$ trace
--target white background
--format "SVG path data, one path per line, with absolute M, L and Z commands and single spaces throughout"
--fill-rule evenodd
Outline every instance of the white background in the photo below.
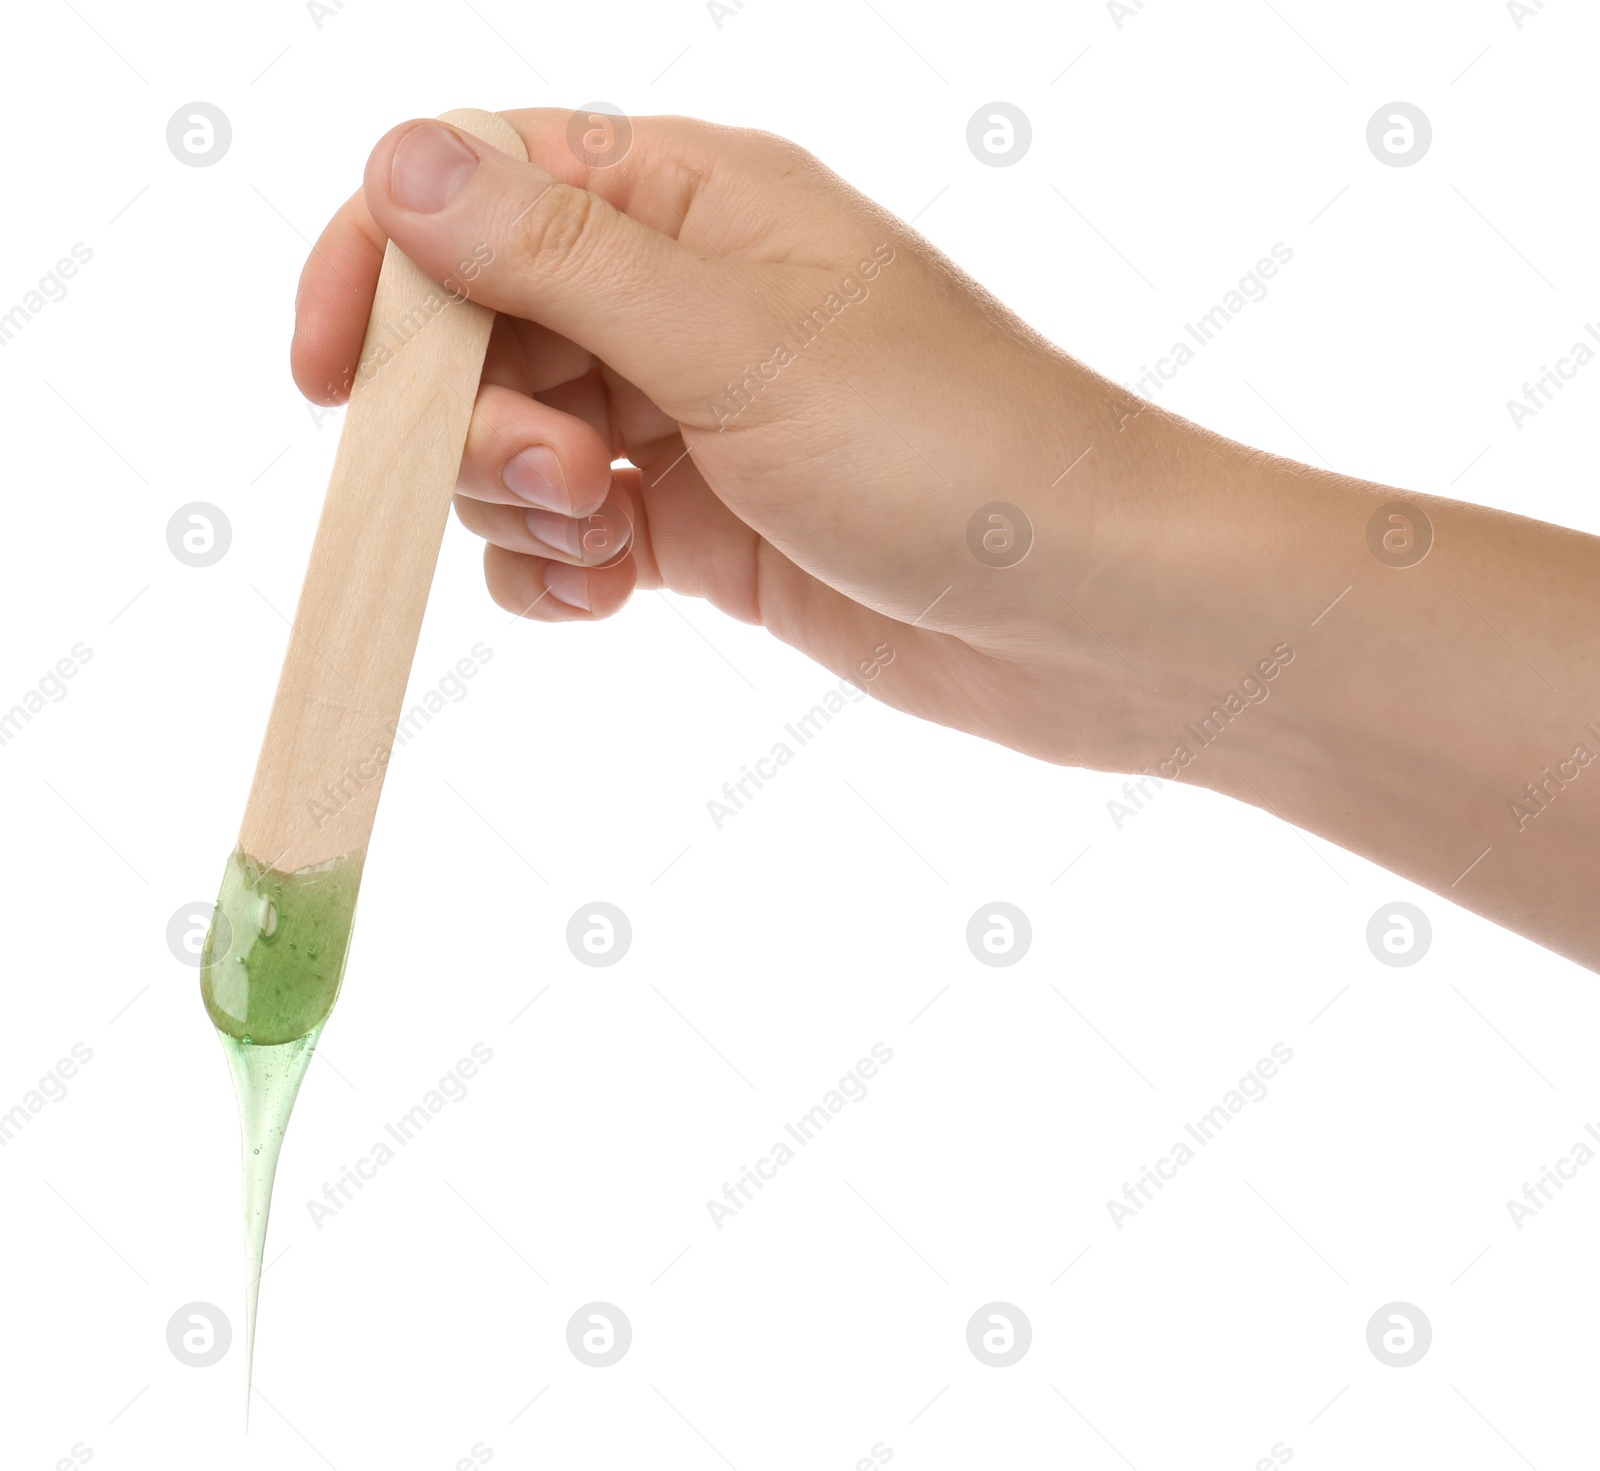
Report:
M 0 1040 L 0 1112 L 80 1042 L 94 1059 L 0 1154 L 0 1438 L 7 1467 L 50 1468 L 79 1442 L 102 1467 L 451 1468 L 480 1442 L 498 1465 L 851 1468 L 882 1441 L 899 1467 L 1253 1468 L 1280 1441 L 1302 1467 L 1567 1466 L 1591 1448 L 1600 1167 L 1586 1171 L 1519 1233 L 1504 1205 L 1600 1117 L 1590 1046 L 1600 1022 L 1592 975 L 1262 813 L 1172 786 L 1119 830 L 1106 809 L 1122 778 L 1047 767 L 866 703 L 853 706 L 720 832 L 704 805 L 834 681 L 760 632 L 654 594 L 602 627 L 514 625 L 482 591 L 476 542 L 451 525 L 413 674 L 418 695 L 481 639 L 494 659 L 391 766 L 344 994 L 302 1095 L 277 1182 L 250 1438 L 243 1442 L 238 1138 L 229 1079 L 188 969 L 163 938 L 173 911 L 210 902 L 237 829 L 338 431 L 307 412 L 286 372 L 294 287 L 304 253 L 388 126 L 458 106 L 613 104 L 759 126 L 790 135 L 919 229 L 1056 342 L 1128 382 L 1279 240 L 1295 260 L 1161 400 L 1229 436 L 1336 469 L 1597 530 L 1590 434 L 1600 369 L 1518 432 L 1504 405 L 1596 317 L 1592 7 L 1555 0 L 1519 30 L 1500 2 L 1151 0 L 1119 29 L 1100 3 L 925 6 L 902 0 L 751 0 L 719 29 L 692 0 L 561 6 L 353 1 L 317 28 L 302 5 L 43 3 L 8 15 L 2 309 L 81 240 L 94 259 L 0 351 L 8 481 L 0 708 L 82 640 L 94 659 L 0 754 L 9 1005 Z M 880 1040 L 895 1058 L 829 1130 L 719 1232 L 705 1204 Z M 1277 1041 L 1295 1053 L 1269 1091 L 1120 1232 L 1105 1207 Z M 320 1231 L 305 1207 L 478 1041 L 495 1055 L 459 1100 Z M 632 917 L 633 949 L 615 968 L 584 968 L 565 947 L 568 916 L 600 898 Z M 1003 899 L 1032 917 L 1033 948 L 1014 968 L 980 966 L 963 939 L 973 910 Z M 1386 168 L 1366 148 L 1367 118 L 1396 98 L 1423 108 L 1436 134 L 1420 165 Z M 997 98 L 1028 113 L 1035 141 L 1020 164 L 987 169 L 966 148 L 968 117 Z M 218 1304 L 237 1333 L 220 1365 L 196 1370 L 168 1352 L 166 1321 L 189 1301 Z M 220 564 L 193 570 L 167 551 L 168 516 L 196 499 L 224 508 L 235 540 Z M 1433 948 L 1411 968 L 1384 967 L 1366 948 L 1368 917 L 1403 898 L 1431 917 Z M 597 1299 L 626 1311 L 635 1341 L 613 1368 L 580 1365 L 564 1341 L 568 1316 Z M 234 143 L 214 167 L 184 168 L 166 149 L 167 119 L 196 99 L 228 114 Z M 1435 1338 L 1413 1368 L 1380 1364 L 1364 1337 L 1373 1310 L 1399 1299 L 1425 1311 Z M 996 1299 L 1028 1314 L 1033 1348 L 1002 1370 L 968 1352 L 967 1318 Z

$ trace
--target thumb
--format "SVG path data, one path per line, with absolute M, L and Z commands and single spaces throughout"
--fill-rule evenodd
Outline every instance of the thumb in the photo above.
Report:
M 566 182 L 441 122 L 417 121 L 400 125 L 378 142 L 364 176 L 364 198 L 378 226 L 428 274 L 496 310 L 539 322 L 591 351 L 649 394 L 666 410 L 703 408 L 705 385 L 726 377 L 726 363 L 739 359 L 741 332 L 729 315 L 740 300 L 733 268 L 719 258 L 706 258 L 615 208 L 597 194 Z

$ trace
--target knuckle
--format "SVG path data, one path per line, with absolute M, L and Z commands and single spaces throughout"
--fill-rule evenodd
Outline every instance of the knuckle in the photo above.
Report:
M 809 173 L 817 167 L 818 162 L 814 155 L 802 146 L 781 135 L 760 129 L 739 129 L 738 134 L 741 145 L 748 155 L 786 173 L 792 172 Z
M 580 260 L 592 242 L 596 232 L 600 202 L 589 191 L 556 181 L 526 211 L 517 226 L 521 247 L 526 256 L 538 263 L 542 271 L 560 270 Z

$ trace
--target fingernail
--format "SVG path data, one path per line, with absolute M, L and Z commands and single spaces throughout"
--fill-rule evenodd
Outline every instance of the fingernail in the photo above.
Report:
M 559 461 L 553 451 L 543 446 L 533 446 L 514 456 L 504 467 L 502 477 L 505 486 L 513 494 L 532 505 L 569 516 L 574 508 Z
M 586 612 L 590 611 L 589 579 L 587 572 L 578 567 L 559 563 L 550 563 L 545 570 L 545 585 L 551 596 L 572 608 Z
M 430 123 L 416 127 L 399 142 L 393 156 L 391 168 L 391 196 L 401 208 L 424 214 L 436 213 L 446 207 L 462 188 L 479 162 L 478 156 L 448 129 Z
M 524 512 L 524 521 L 529 532 L 546 546 L 567 556 L 577 557 L 581 555 L 580 529 L 578 523 L 572 518 L 548 511 L 535 509 Z

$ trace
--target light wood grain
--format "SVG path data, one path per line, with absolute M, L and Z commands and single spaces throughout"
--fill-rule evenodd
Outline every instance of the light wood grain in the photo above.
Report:
M 389 242 L 323 508 L 241 831 L 240 848 L 260 864 L 288 872 L 366 851 L 458 472 L 494 312 L 462 297 L 477 269 L 468 250 L 458 275 L 441 286 Z M 519 136 L 502 117 L 463 109 L 441 119 L 519 159 L 527 157 Z

